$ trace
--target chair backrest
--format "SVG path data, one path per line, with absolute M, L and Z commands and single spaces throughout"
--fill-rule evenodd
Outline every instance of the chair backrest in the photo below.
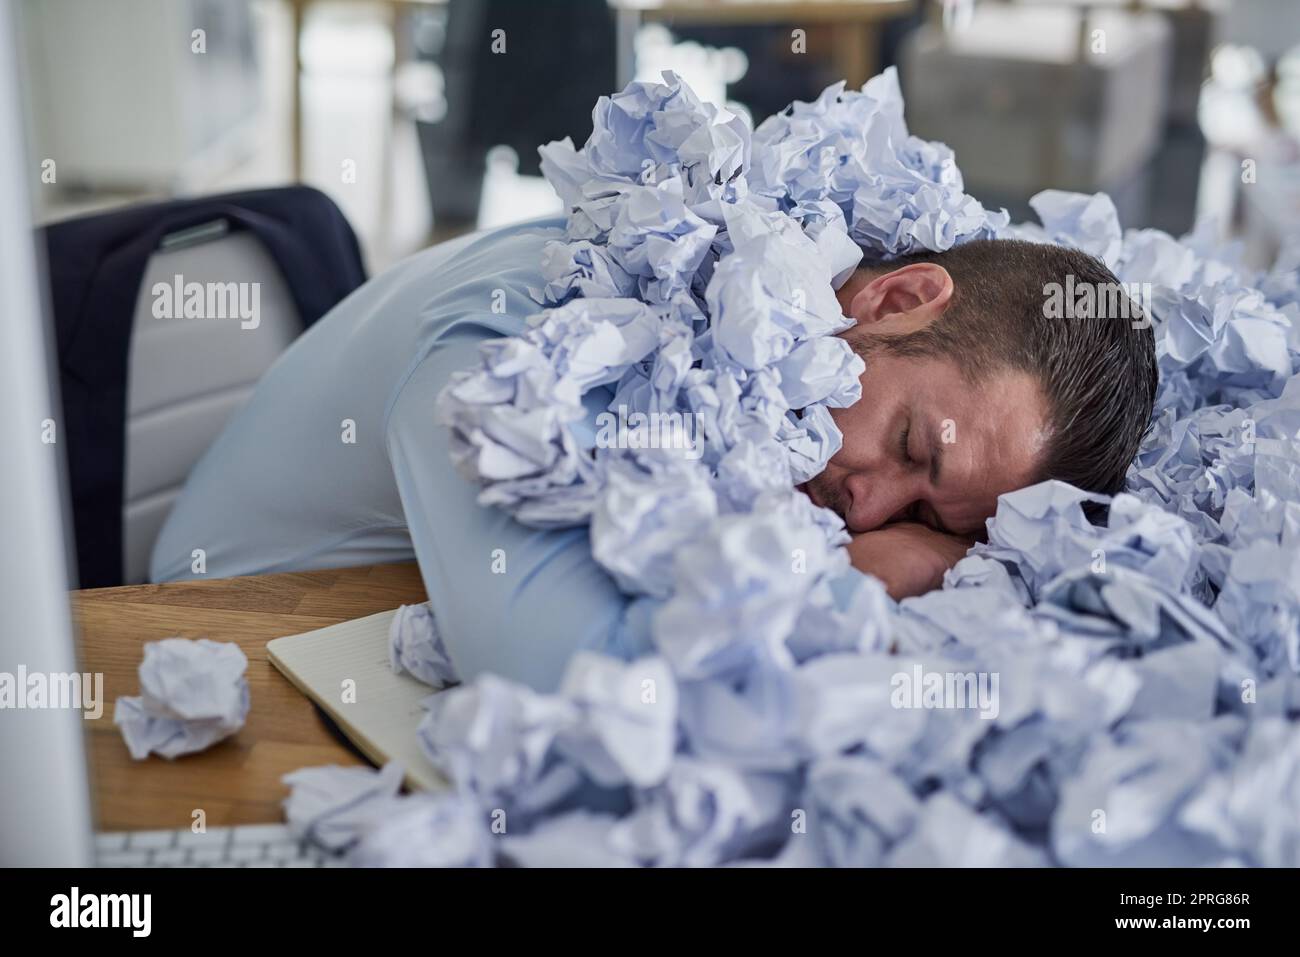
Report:
M 157 250 L 148 261 L 136 304 L 128 371 L 123 523 L 123 580 L 127 585 L 147 581 L 152 546 L 191 469 L 237 409 L 250 397 L 259 379 L 303 329 L 303 322 L 278 266 L 256 235 L 243 230 L 191 245 Z M 187 283 L 257 283 L 259 298 L 257 325 L 234 318 L 157 318 L 154 309 L 156 284 L 173 287 L 178 275 Z
M 104 587 L 141 579 L 152 539 L 178 485 L 247 391 L 299 331 L 315 322 L 365 281 L 365 269 L 356 235 L 335 203 L 317 189 L 295 185 L 134 205 L 51 224 L 43 229 L 57 347 L 79 588 Z

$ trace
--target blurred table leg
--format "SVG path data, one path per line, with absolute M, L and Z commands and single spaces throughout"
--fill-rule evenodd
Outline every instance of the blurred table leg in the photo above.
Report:
M 617 89 L 622 89 L 635 78 L 635 37 L 641 25 L 641 14 L 639 10 L 620 5 L 615 9 L 616 35 L 616 65 Z
M 877 53 L 879 42 L 879 31 L 875 24 L 846 22 L 832 26 L 832 60 L 835 78 L 844 78 L 848 89 L 857 89 L 876 73 L 877 66 Z
M 309 0 L 289 0 L 290 16 L 290 34 L 292 42 L 291 69 L 292 82 L 290 95 L 291 155 L 291 166 L 293 182 L 301 182 L 303 177 L 302 112 L 301 85 L 301 31 L 303 23 L 305 8 Z

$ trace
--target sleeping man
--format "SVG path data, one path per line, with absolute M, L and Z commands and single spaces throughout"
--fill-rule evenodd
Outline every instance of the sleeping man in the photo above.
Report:
M 449 432 L 435 417 L 435 401 L 453 373 L 474 366 L 480 341 L 519 334 L 538 307 L 527 291 L 541 285 L 542 245 L 562 236 L 562 221 L 550 219 L 468 236 L 421 252 L 365 284 L 310 328 L 277 362 L 196 467 L 156 543 L 150 568 L 153 582 L 417 560 L 440 633 L 462 680 L 489 670 L 547 692 L 555 688 L 571 655 L 580 648 L 616 652 L 634 626 L 629 602 L 591 556 L 586 527 L 540 531 L 477 502 L 478 488 L 457 474 L 448 452 Z M 858 270 L 836 291 L 843 312 L 857 323 L 842 334 L 865 360 L 860 401 L 831 413 L 844 436 L 842 448 L 802 490 L 816 503 L 840 514 L 853 537 L 848 549 L 854 568 L 878 576 L 895 599 L 930 591 L 981 533 L 999 495 L 1052 477 L 1107 495 L 1118 491 L 1150 417 L 1157 382 L 1153 334 L 1130 308 L 1114 310 L 1117 279 L 1096 259 L 1063 247 L 988 239 Z M 1097 291 L 1093 314 L 1049 319 L 1048 290 L 1068 284 Z M 593 391 L 587 402 L 590 421 L 603 411 Z

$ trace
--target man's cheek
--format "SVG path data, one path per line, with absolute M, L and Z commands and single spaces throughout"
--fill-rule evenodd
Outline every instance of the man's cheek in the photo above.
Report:
M 850 433 L 858 430 L 859 420 L 863 417 L 859 411 L 860 403 L 854 405 L 847 408 L 829 408 L 832 420 L 845 438 L 846 442 Z
M 845 409 L 829 409 L 832 419 L 841 434 L 841 447 L 829 461 L 838 464 L 843 464 L 844 460 L 854 458 L 861 452 L 864 442 L 868 441 L 872 431 L 870 416 L 863 414 L 858 405 Z

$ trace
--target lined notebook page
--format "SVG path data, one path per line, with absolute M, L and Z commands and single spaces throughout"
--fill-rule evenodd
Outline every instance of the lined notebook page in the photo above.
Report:
M 380 765 L 394 759 L 404 766 L 409 789 L 445 789 L 447 782 L 420 751 L 415 731 L 426 712 L 419 704 L 434 691 L 408 674 L 394 675 L 388 663 L 388 633 L 395 609 L 301 634 L 274 639 L 266 644 L 271 662 L 303 693 L 325 710 L 363 754 Z M 355 700 L 344 703 L 344 681 L 354 681 Z

